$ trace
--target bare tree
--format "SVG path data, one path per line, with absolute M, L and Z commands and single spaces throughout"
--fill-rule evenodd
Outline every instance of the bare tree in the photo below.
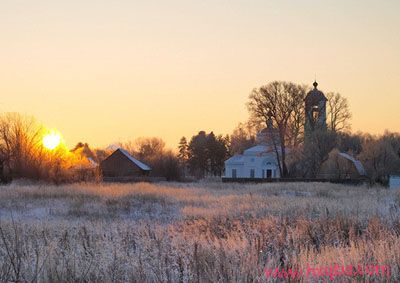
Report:
M 165 149 L 165 143 L 161 138 L 155 137 L 151 137 L 149 138 L 140 138 L 135 141 L 137 153 L 138 157 L 142 159 L 150 159 L 155 158 L 163 153 Z
M 328 124 L 328 128 L 334 132 L 338 132 L 343 131 L 350 130 L 350 120 L 352 116 L 349 107 L 348 100 L 339 93 L 330 92 L 326 94 L 328 100 L 327 107 Z
M 37 124 L 34 118 L 29 116 L 25 116 L 17 113 L 5 113 L 0 118 L 0 153 L 5 165 L 13 176 L 36 177 L 40 172 L 31 172 L 38 169 L 43 160 L 41 157 L 42 153 L 41 140 L 43 128 Z
M 289 82 L 279 81 L 275 81 L 253 90 L 249 97 L 249 101 L 247 106 L 253 120 L 262 120 L 266 125 L 271 118 L 273 126 L 277 128 L 279 135 L 279 144 L 274 144 L 280 169 L 281 176 L 286 177 L 288 173 L 286 161 L 286 146 L 298 145 L 301 134 L 302 124 L 304 120 L 304 114 L 301 109 L 303 106 L 303 101 L 305 97 L 307 89 L 303 86 Z
M 135 157 L 144 162 L 148 164 L 152 169 L 151 175 L 155 177 L 164 177 L 168 180 L 177 180 L 181 178 L 181 173 L 179 160 L 177 154 L 170 150 L 166 149 L 165 143 L 161 138 L 155 137 L 142 137 L 133 141 L 117 144 L 127 150 L 131 154 Z
M 379 137 L 370 135 L 365 135 L 363 140 L 362 151 L 359 155 L 358 158 L 362 161 L 369 176 L 373 182 L 379 182 L 386 184 L 388 180 L 388 177 L 391 173 L 398 172 L 400 165 L 399 147 L 400 141 L 400 137 L 389 133 L 385 133 L 384 135 Z
M 43 143 L 43 137 L 46 133 L 45 128 L 32 117 L 15 113 L 7 113 L 0 116 L 0 156 L 3 161 L 3 170 L 8 174 L 2 178 L 6 177 L 38 179 L 53 181 L 57 183 L 70 180 L 73 176 L 73 171 L 76 166 L 84 164 L 85 162 L 80 155 L 68 150 L 65 145 L 59 146 L 55 149 L 50 151 L 44 148 Z
M 237 127 L 235 128 L 230 136 L 230 140 L 229 149 L 231 155 L 237 154 L 241 154 L 244 150 L 254 145 L 255 145 L 256 139 L 256 135 L 258 130 L 254 125 L 249 122 L 245 122 L 247 123 L 239 123 Z
M 164 153 L 165 149 L 165 142 L 161 138 L 155 137 L 141 137 L 131 141 L 121 143 L 117 143 L 116 145 L 123 148 L 138 159 L 148 162 L 153 161 L 151 160 L 156 159 Z
M 302 99 L 301 103 L 294 104 L 292 111 L 291 117 L 288 124 L 288 129 L 287 133 L 289 142 L 292 149 L 297 149 L 304 140 L 304 132 L 305 114 L 305 110 L 303 101 L 307 92 L 309 88 L 305 85 L 301 85 L 303 86 L 298 86 L 302 92 L 296 101 L 300 103 L 299 98 L 303 98 Z

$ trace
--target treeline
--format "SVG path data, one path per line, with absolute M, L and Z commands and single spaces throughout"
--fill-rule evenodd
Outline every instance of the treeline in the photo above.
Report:
M 32 117 L 14 113 L 7 113 L 0 116 L 0 181 L 4 183 L 21 178 L 49 181 L 56 183 L 75 181 L 95 180 L 100 178 L 101 173 L 96 167 L 118 147 L 124 148 L 133 156 L 151 166 L 152 170 L 151 175 L 157 177 L 163 177 L 167 180 L 184 180 L 188 178 L 200 178 L 211 175 L 216 176 L 222 176 L 224 168 L 224 162 L 229 155 L 229 136 L 216 136 L 213 132 L 206 134 L 203 130 L 193 137 L 188 144 L 183 137 L 179 146 L 179 152 L 166 148 L 165 143 L 162 139 L 157 137 L 139 138 L 133 141 L 116 144 L 109 148 L 92 148 L 86 143 L 79 142 L 73 149 L 68 149 L 62 144 L 55 150 L 50 151 L 44 148 L 42 142 L 43 137 L 47 130 Z
M 332 173 L 336 173 L 340 171 L 340 163 L 335 159 L 338 152 L 345 152 L 361 162 L 365 169 L 368 177 L 372 183 L 376 183 L 387 184 L 389 175 L 394 174 L 400 174 L 400 134 L 387 131 L 381 135 L 373 135 L 368 133 L 334 132 L 329 129 L 324 133 L 320 135 L 320 139 L 308 149 L 301 142 L 298 147 L 292 149 L 287 161 L 289 178 L 312 178 L 317 176 L 323 163 L 336 163 L 332 170 L 338 170 Z M 258 129 L 246 123 L 240 123 L 230 137 L 230 154 L 239 154 L 249 147 L 256 145 L 256 136 Z
M 389 174 L 400 173 L 400 134 L 387 132 L 380 136 L 361 133 L 351 133 L 350 128 L 351 112 L 346 98 L 338 93 L 329 92 L 325 94 L 327 98 L 327 107 L 326 111 L 327 129 L 315 130 L 306 143 L 304 130 L 305 118 L 304 99 L 311 87 L 290 82 L 275 81 L 255 89 L 250 93 L 247 105 L 249 112 L 249 120 L 239 124 L 230 135 L 223 135 L 210 132 L 200 131 L 189 139 L 182 137 L 176 149 L 168 149 L 162 139 L 157 137 L 142 138 L 129 142 L 116 144 L 125 149 L 136 158 L 152 166 L 152 175 L 170 180 L 183 180 L 203 178 L 207 176 L 220 176 L 224 174 L 224 161 L 235 154 L 240 154 L 246 149 L 257 144 L 257 133 L 268 125 L 274 130 L 268 132 L 275 150 L 281 176 L 297 178 L 315 178 L 320 173 L 322 164 L 329 163 L 331 168 L 340 167 L 336 159 L 338 152 L 344 152 L 361 161 L 366 170 L 371 182 L 387 183 Z M 114 149 L 91 149 L 88 144 L 79 143 L 71 150 L 61 146 L 51 152 L 43 148 L 41 140 L 46 129 L 37 123 L 34 118 L 14 113 L 0 115 L 0 178 L 3 182 L 16 178 L 27 178 L 58 182 L 98 178 L 100 173 L 93 168 L 93 164 L 100 164 Z
M 100 178 L 92 172 L 100 174 L 87 164 L 87 157 L 98 164 L 111 153 L 114 149 L 93 149 L 84 143 L 79 143 L 71 150 L 59 149 L 51 154 L 40 146 L 43 129 L 32 117 L 28 117 L 14 113 L 0 116 L 0 153 L 1 177 L 4 182 L 15 178 L 25 178 L 50 181 L 58 183 L 62 182 L 88 179 L 87 172 L 91 172 L 89 179 Z M 249 121 L 238 125 L 230 135 L 216 135 L 212 132 L 200 131 L 188 140 L 182 136 L 176 151 L 166 148 L 165 142 L 159 137 L 141 138 L 131 142 L 116 144 L 128 150 L 134 157 L 152 166 L 152 176 L 163 177 L 167 180 L 180 180 L 197 179 L 209 176 L 221 176 L 224 172 L 224 161 L 232 155 L 241 153 L 249 147 L 256 145 L 256 134 L 264 125 L 256 125 Z M 328 130 L 325 136 L 328 140 L 321 139 L 317 150 L 309 156 L 304 152 L 304 144 L 300 142 L 298 148 L 292 148 L 290 156 L 287 161 L 289 177 L 309 177 L 313 171 L 317 174 L 320 165 L 334 156 L 335 151 L 347 152 L 362 162 L 372 182 L 387 183 L 389 174 L 399 173 L 400 163 L 400 134 L 387 132 L 380 136 L 367 134 Z
M 224 161 L 230 156 L 229 149 L 229 136 L 215 135 L 213 132 L 207 133 L 201 130 L 198 134 L 193 136 L 189 142 L 183 136 L 180 141 L 177 152 L 166 148 L 163 140 L 155 137 L 149 138 L 140 138 L 134 141 L 120 144 L 117 145 L 124 148 L 134 157 L 148 164 L 152 169 L 151 175 L 157 177 L 163 177 L 168 180 L 179 180 L 198 179 L 207 176 L 221 176 L 224 171 Z
M 352 134 L 351 133 L 345 134 L 341 134 L 337 140 L 337 148 L 341 150 L 341 151 L 353 153 L 356 158 L 360 160 L 364 166 L 372 182 L 377 182 L 386 185 L 388 181 L 388 176 L 392 174 L 400 174 L 400 133 L 392 133 L 387 131 L 382 135 L 373 135 L 360 133 Z

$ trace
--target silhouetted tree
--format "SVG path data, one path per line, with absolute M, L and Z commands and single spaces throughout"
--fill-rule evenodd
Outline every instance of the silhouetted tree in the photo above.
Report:
M 180 140 L 178 147 L 178 157 L 180 161 L 182 164 L 186 164 L 187 161 L 189 156 L 188 150 L 188 146 L 187 142 L 186 137 L 182 137 Z
M 157 156 L 162 154 L 165 148 L 165 142 L 160 138 L 156 137 L 153 137 L 149 138 L 140 138 L 135 141 L 135 151 L 136 151 L 135 155 L 140 159 L 146 160 L 150 160 L 157 157 Z
M 388 142 L 393 149 L 396 155 L 400 158 L 400 133 L 392 133 L 388 131 L 385 131 L 383 138 L 384 139 Z M 400 171 L 400 168 L 399 169 Z
M 41 141 L 43 128 L 37 123 L 33 117 L 26 116 L 15 113 L 5 113 L 0 118 L 0 154 L 3 160 L 3 166 L 7 168 L 11 175 L 14 177 L 39 178 L 41 174 L 40 169 L 43 159 L 41 156 L 42 152 Z
M 206 142 L 207 150 L 207 154 L 209 161 L 209 166 L 208 171 L 214 176 L 221 176 L 224 168 L 224 162 L 227 158 L 228 154 L 228 138 L 221 135 L 216 137 L 212 131 L 211 133 L 207 135 L 207 144 Z
M 161 164 L 164 177 L 169 181 L 173 181 L 173 180 L 177 181 L 181 180 L 182 176 L 181 166 L 180 166 L 178 157 L 171 151 L 166 151 L 163 155 Z
M 217 136 L 212 132 L 207 135 L 205 131 L 200 131 L 197 135 L 192 137 L 188 147 L 188 157 L 189 155 L 188 163 L 191 174 L 200 178 L 205 176 L 206 174 L 210 174 L 216 176 L 221 176 L 224 168 L 224 162 L 229 155 L 228 148 L 228 142 L 229 138 L 221 136 L 222 135 Z
M 168 181 L 173 180 L 179 180 L 181 177 L 181 170 L 178 157 L 172 151 L 165 149 L 165 142 L 161 138 L 155 137 L 147 137 L 145 138 L 138 138 L 137 140 L 121 144 L 121 146 L 129 152 L 133 156 L 149 165 L 152 169 L 151 175 L 155 177 L 165 177 Z
M 400 158 L 399 154 L 400 148 L 400 136 L 397 134 L 386 133 L 382 136 L 378 137 L 370 135 L 366 135 L 363 140 L 362 151 L 358 157 L 363 163 L 368 175 L 373 182 L 378 182 L 383 184 L 387 184 L 389 175 L 395 173 L 400 173 Z
M 3 159 L 3 169 L 7 172 L 8 176 L 15 178 L 41 179 L 58 183 L 72 180 L 75 166 L 80 166 L 84 164 L 83 160 L 65 147 L 65 145 L 60 145 L 51 151 L 43 147 L 42 137 L 47 133 L 43 127 L 36 122 L 34 118 L 16 113 L 7 113 L 0 116 L 0 155 Z
M 328 127 L 331 131 L 336 132 L 350 130 L 350 120 L 352 116 L 349 107 L 348 100 L 339 93 L 328 92 L 326 96 L 328 100 L 327 103 L 327 117 Z
M 352 154 L 356 155 L 360 154 L 362 150 L 363 136 L 360 134 L 356 134 L 343 132 L 339 132 L 338 134 L 337 132 L 337 140 L 336 147 L 342 152 L 348 152 Z
M 4 157 L 0 155 L 0 183 L 4 184 L 9 182 L 10 180 L 11 182 L 11 177 L 10 175 L 6 173 L 5 162 L 5 161 Z
M 238 125 L 230 136 L 229 151 L 231 155 L 237 154 L 241 154 L 245 149 L 250 148 L 250 147 L 255 145 L 256 141 L 256 136 L 257 132 L 256 128 L 248 123 L 239 123 Z
M 251 116 L 251 119 L 261 121 L 266 124 L 269 119 L 272 119 L 273 124 L 279 132 L 279 145 L 276 145 L 277 160 L 280 160 L 279 168 L 281 176 L 286 177 L 288 174 L 286 159 L 287 155 L 286 148 L 290 145 L 298 145 L 301 134 L 302 124 L 304 120 L 304 112 L 302 111 L 303 103 L 307 89 L 305 86 L 298 85 L 290 82 L 275 81 L 253 90 L 249 97 L 249 101 L 247 105 Z
M 189 157 L 188 161 L 189 169 L 192 175 L 199 177 L 204 177 L 208 170 L 208 164 L 207 141 L 207 136 L 205 131 L 201 131 L 195 136 L 193 136 L 188 146 L 189 153 Z
M 178 147 L 178 159 L 181 170 L 181 174 L 186 177 L 188 169 L 188 164 L 189 154 L 188 145 L 186 137 L 182 137 L 180 140 Z

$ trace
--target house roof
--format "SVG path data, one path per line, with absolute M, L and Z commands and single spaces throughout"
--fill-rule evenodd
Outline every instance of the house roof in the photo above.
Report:
M 270 154 L 260 155 L 235 155 L 226 160 L 225 163 L 227 165 L 237 165 L 256 166 L 262 166 L 263 164 L 272 163 L 276 164 L 276 159 L 275 154 L 271 153 Z
M 245 155 L 255 155 L 259 153 L 266 152 L 268 150 L 268 146 L 262 145 L 257 145 L 255 146 L 254 146 L 245 150 L 243 153 Z
M 243 153 L 243 155 L 248 156 L 253 155 L 261 155 L 269 153 L 273 151 L 273 149 L 271 146 L 267 145 L 260 144 L 255 146 L 254 146 L 245 150 Z
M 117 151 L 119 151 L 124 155 L 132 162 L 141 169 L 145 171 L 149 171 L 152 169 L 149 166 L 138 160 L 133 157 L 125 150 L 121 148 L 118 148 Z
M 350 155 L 346 153 L 340 152 L 339 155 L 345 158 L 353 163 L 358 172 L 361 176 L 366 176 L 366 172 L 364 167 L 360 161 L 355 159 L 355 158 Z
M 245 157 L 242 155 L 235 155 L 231 157 L 225 161 L 225 163 L 230 164 L 244 164 L 245 160 Z

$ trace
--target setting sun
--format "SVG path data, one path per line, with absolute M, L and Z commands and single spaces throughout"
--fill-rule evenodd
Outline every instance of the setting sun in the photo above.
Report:
M 61 140 L 61 136 L 58 134 L 54 132 L 48 134 L 43 137 L 43 143 L 44 147 L 50 150 L 52 150 L 54 149 L 60 144 Z

